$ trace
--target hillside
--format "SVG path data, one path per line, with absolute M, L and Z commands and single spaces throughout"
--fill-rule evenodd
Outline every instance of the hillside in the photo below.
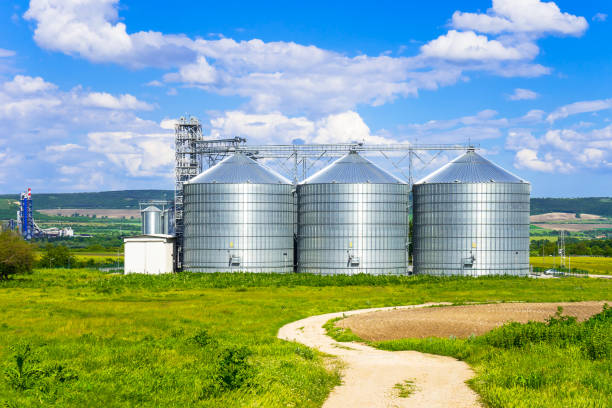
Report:
M 87 193 L 33 193 L 34 210 L 66 208 L 76 209 L 138 209 L 139 200 L 162 199 L 173 199 L 174 190 L 124 190 L 122 191 L 110 191 Z M 612 198 L 600 197 L 592 198 L 531 198 L 531 215 L 553 213 L 563 213 L 590 214 L 608 217 L 612 217 Z M 0 200 L 5 199 L 17 200 L 19 195 L 13 194 L 0 195 Z M 0 210 L 8 210 L 7 204 L 2 204 Z M 11 217 L 14 209 L 10 208 Z
M 590 198 L 531 198 L 531 215 L 551 213 L 581 213 L 592 214 L 607 217 L 612 217 L 612 198 L 608 197 L 594 197 Z
M 34 210 L 65 208 L 100 209 L 138 209 L 138 204 L 139 200 L 163 199 L 173 199 L 174 195 L 174 190 L 126 190 L 122 191 L 111 191 L 87 193 L 33 193 L 33 206 Z M 11 199 L 18 200 L 19 196 L 15 194 L 0 195 L 0 199 Z

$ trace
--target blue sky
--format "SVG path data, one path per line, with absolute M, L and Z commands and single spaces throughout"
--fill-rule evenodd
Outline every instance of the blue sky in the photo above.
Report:
M 153 188 L 173 188 L 173 120 L 186 113 L 199 117 L 207 134 L 216 137 L 246 136 L 254 144 L 289 143 L 298 138 L 310 143 L 364 142 L 478 143 L 486 157 L 533 183 L 533 196 L 612 196 L 612 98 L 611 5 L 609 1 L 497 0 L 429 3 L 384 1 L 374 2 L 214 2 L 137 0 L 35 0 L 0 2 L 0 193 L 18 192 L 29 186 L 36 192 Z M 426 175 L 456 155 L 450 151 L 434 158 L 424 152 L 422 158 L 431 164 L 416 174 Z

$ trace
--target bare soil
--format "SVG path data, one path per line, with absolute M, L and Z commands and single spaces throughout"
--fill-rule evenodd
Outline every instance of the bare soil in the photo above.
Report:
M 585 213 L 581 214 L 581 219 L 586 220 L 596 220 L 603 219 L 603 217 L 598 215 L 588 214 L 583 214 Z
M 577 219 L 576 214 L 574 213 L 552 212 L 553 213 L 548 213 L 529 216 L 532 223 L 537 222 L 565 221 L 572 221 Z
M 54 216 L 56 215 L 68 217 L 78 214 L 80 216 L 94 217 L 94 215 L 99 218 L 103 216 L 109 218 L 124 218 L 129 219 L 130 217 L 139 218 L 140 214 L 139 210 L 121 209 L 81 209 L 77 208 L 75 209 L 50 209 L 36 210 L 39 212 L 48 215 Z
M 562 230 L 575 232 L 582 231 L 586 231 L 598 229 L 607 229 L 612 228 L 612 224 L 596 223 L 564 224 L 538 224 L 532 224 L 538 227 L 550 230 L 554 230 L 558 231 Z
M 377 341 L 405 338 L 445 337 L 454 336 L 458 338 L 466 338 L 472 335 L 479 335 L 498 327 L 507 322 L 512 321 L 524 323 L 530 321 L 544 321 L 556 312 L 558 306 L 563 307 L 563 314 L 577 317 L 580 322 L 601 311 L 605 301 L 590 301 L 586 302 L 558 303 L 508 303 L 476 305 L 387 310 L 350 316 L 338 322 L 337 326 L 349 329 L 364 340 Z

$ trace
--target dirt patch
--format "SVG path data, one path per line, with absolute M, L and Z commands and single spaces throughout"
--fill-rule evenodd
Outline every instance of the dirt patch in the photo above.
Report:
M 555 313 L 558 306 L 563 306 L 563 314 L 577 317 L 581 321 L 587 319 L 591 316 L 600 312 L 605 302 L 601 301 L 590 301 L 588 302 L 554 303 L 508 303 L 462 306 L 435 307 L 418 309 L 401 309 L 375 312 L 351 316 L 338 322 L 337 326 L 350 329 L 361 338 L 372 341 L 378 341 L 405 338 L 445 337 L 454 336 L 460 338 L 466 338 L 473 334 L 479 335 L 498 327 L 509 321 L 514 321 L 524 323 L 530 321 L 543 321 Z
M 581 214 L 581 219 L 586 220 L 599 220 L 605 218 L 603 217 L 598 215 L 590 214 Z
M 132 217 L 136 219 L 140 217 L 140 213 L 139 210 L 120 209 L 50 209 L 36 210 L 39 212 L 47 215 L 54 216 L 58 215 L 68 217 L 76 215 L 80 216 L 93 217 L 94 215 L 98 218 L 104 217 L 121 219 L 122 218 L 130 219 Z
M 577 219 L 576 214 L 574 213 L 552 212 L 553 213 L 548 213 L 529 216 L 532 223 L 537 222 L 541 222 L 564 221 L 572 221 Z
M 590 223 L 592 224 L 584 223 L 580 224 L 532 224 L 541 228 L 558 231 L 562 230 L 575 232 L 580 231 L 586 231 L 598 229 L 612 229 L 612 224 L 603 224 Z

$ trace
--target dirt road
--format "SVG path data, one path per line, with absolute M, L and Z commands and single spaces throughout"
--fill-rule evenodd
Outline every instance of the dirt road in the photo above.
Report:
M 367 309 L 314 316 L 285 325 L 278 332 L 278 338 L 298 342 L 339 358 L 344 362 L 343 384 L 334 389 L 322 407 L 327 408 L 369 408 L 412 407 L 443 408 L 452 407 L 457 408 L 480 407 L 477 394 L 464 383 L 473 376 L 473 372 L 466 363 L 447 357 L 431 355 L 412 351 L 392 352 L 380 350 L 355 342 L 339 343 L 327 336 L 322 325 L 333 318 L 385 310 L 419 308 L 433 305 L 432 304 L 410 306 Z M 403 398 L 394 387 L 398 384 L 403 384 L 407 381 L 412 381 L 416 388 L 410 396 Z

